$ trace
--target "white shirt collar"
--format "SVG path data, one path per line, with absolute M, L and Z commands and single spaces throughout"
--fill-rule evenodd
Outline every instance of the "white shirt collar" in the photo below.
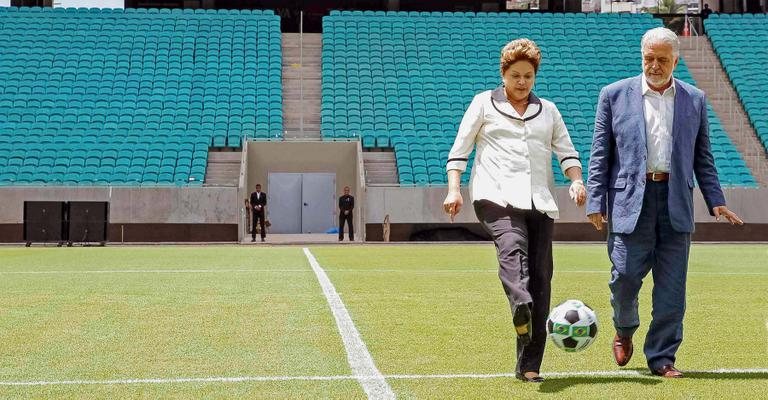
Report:
M 659 93 L 650 88 L 644 75 L 641 81 L 642 88 L 642 92 L 644 96 L 649 94 L 650 91 L 657 94 Z M 669 79 L 671 79 L 671 86 L 665 90 L 663 94 L 659 94 L 662 96 L 667 95 L 667 93 L 671 93 L 673 96 L 676 92 L 676 88 L 674 76 Z

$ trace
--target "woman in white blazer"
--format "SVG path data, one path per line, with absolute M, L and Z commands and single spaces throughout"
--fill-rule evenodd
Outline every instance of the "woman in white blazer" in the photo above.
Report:
M 560 113 L 554 103 L 538 97 L 531 92 L 541 59 L 541 52 L 533 40 L 517 39 L 507 44 L 501 51 L 500 68 L 503 85 L 496 89 L 482 92 L 474 97 L 462 120 L 447 163 L 448 193 L 444 202 L 444 209 L 452 219 L 462 209 L 463 201 L 460 191 L 461 173 L 466 169 L 468 158 L 474 147 L 476 154 L 469 185 L 471 200 L 478 218 L 495 243 L 499 264 L 499 276 L 511 307 L 514 327 L 517 335 L 517 353 L 516 378 L 529 382 L 540 382 L 544 379 L 539 375 L 546 339 L 546 321 L 550 305 L 551 280 L 553 267 L 552 252 L 553 221 L 558 217 L 558 208 L 553 195 L 552 151 L 556 156 L 564 173 L 571 181 L 570 196 L 577 205 L 582 206 L 587 195 L 582 179 L 582 167 Z

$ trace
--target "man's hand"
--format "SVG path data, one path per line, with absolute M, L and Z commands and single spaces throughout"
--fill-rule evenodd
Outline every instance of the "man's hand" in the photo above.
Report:
M 725 218 L 730 224 L 735 225 L 743 225 L 743 221 L 737 215 L 731 211 L 725 206 L 718 206 L 713 208 L 713 212 L 717 221 L 719 221 L 721 216 Z
M 463 199 L 459 191 L 449 191 L 443 203 L 444 211 L 450 215 L 451 222 L 453 222 L 455 217 L 460 211 L 463 205 Z
M 603 224 L 607 222 L 606 216 L 600 213 L 593 213 L 588 215 L 588 218 L 590 222 L 594 226 L 596 230 L 601 231 L 603 227 Z
M 580 207 L 584 205 L 586 198 L 586 189 L 582 180 L 579 179 L 572 182 L 570 186 L 569 191 L 570 198 L 574 201 L 576 205 Z

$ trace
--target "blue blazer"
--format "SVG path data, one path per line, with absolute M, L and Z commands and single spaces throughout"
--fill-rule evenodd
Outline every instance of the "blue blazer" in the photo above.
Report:
M 633 232 L 640 214 L 646 182 L 646 170 L 647 150 L 641 75 L 619 81 L 603 88 L 599 96 L 588 174 L 587 214 L 602 213 L 608 217 L 610 232 L 627 234 Z M 668 203 L 672 228 L 679 232 L 694 232 L 693 200 L 694 174 L 708 208 L 713 216 L 712 208 L 726 204 L 711 151 L 708 129 L 706 98 L 702 91 L 675 78 L 676 92 L 674 101 L 673 138 Z

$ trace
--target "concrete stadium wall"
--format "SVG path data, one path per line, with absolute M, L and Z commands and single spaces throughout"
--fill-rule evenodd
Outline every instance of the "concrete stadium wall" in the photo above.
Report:
M 395 187 L 368 187 L 366 194 L 367 202 L 365 220 L 368 240 L 381 240 L 382 225 L 385 215 L 389 215 L 390 225 L 390 241 L 403 241 L 422 230 L 463 228 L 476 235 L 486 236 L 477 222 L 466 187 L 462 189 L 465 206 L 452 225 L 442 210 L 442 205 L 446 192 L 446 187 L 413 188 Z M 768 189 L 724 189 L 728 207 L 745 220 L 746 224 L 741 227 L 733 227 L 724 223 L 718 223 L 710 216 L 699 190 L 694 190 L 695 219 L 697 224 L 694 240 L 713 240 L 768 241 Z M 604 240 L 605 233 L 595 231 L 587 222 L 584 208 L 578 208 L 569 200 L 567 187 L 558 187 L 555 194 L 560 208 L 560 219 L 556 221 L 555 234 L 557 240 Z
M 135 187 L 8 187 L 0 189 L 0 242 L 21 242 L 23 235 L 23 219 L 24 201 L 109 201 L 109 240 L 116 242 L 195 241 L 237 241 L 238 207 L 237 188 L 220 188 L 192 187 L 188 188 L 166 187 L 141 188 Z

